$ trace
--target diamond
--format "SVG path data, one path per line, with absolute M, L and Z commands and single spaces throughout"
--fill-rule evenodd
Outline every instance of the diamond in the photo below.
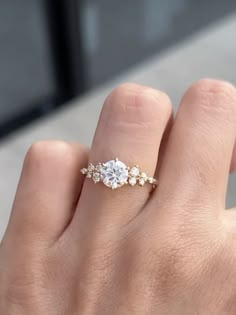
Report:
M 87 172 L 86 178 L 87 177 L 88 178 L 92 178 L 92 173 L 91 172 Z
M 95 168 L 97 172 L 100 172 L 102 167 L 102 164 L 100 162 Z
M 132 178 L 129 178 L 129 184 L 132 186 L 136 185 L 137 181 L 138 180 L 134 177 L 130 177 Z
M 99 173 L 95 172 L 94 174 L 93 172 L 93 180 L 96 184 L 97 183 L 99 182 L 101 178 Z
M 81 171 L 81 173 L 84 175 L 88 173 L 86 172 L 88 172 L 86 168 L 83 168 Z
M 139 168 L 137 167 L 132 167 L 130 171 L 130 175 L 133 177 L 138 177 L 139 175 Z
M 140 186 L 145 186 L 143 185 L 147 182 L 148 178 L 147 174 L 143 172 L 140 174 L 139 183 Z
M 91 172 L 93 171 L 95 167 L 94 166 L 91 162 L 88 167 L 88 171 Z
M 146 182 L 148 178 L 147 174 L 143 172 L 142 172 L 140 176 L 140 178 L 144 179 L 145 181 Z
M 151 177 L 150 178 L 149 176 L 148 181 L 150 184 L 154 184 L 156 181 L 157 180 Z
M 140 178 L 139 180 L 139 184 L 140 186 L 144 186 L 145 184 L 145 179 L 144 178 Z
M 118 160 L 111 160 L 105 163 L 104 163 L 101 169 L 101 176 L 104 184 L 108 187 L 115 189 L 120 187 L 127 183 L 128 179 L 128 169 L 126 165 L 122 162 Z

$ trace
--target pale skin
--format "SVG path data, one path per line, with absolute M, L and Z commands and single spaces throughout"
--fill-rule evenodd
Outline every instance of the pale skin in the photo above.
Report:
M 0 247 L 0 314 L 5 315 L 134 315 L 190 315 L 195 314 L 236 315 L 236 209 L 226 210 L 225 201 L 229 172 L 236 169 L 236 153 L 234 149 L 236 137 L 236 89 L 229 83 L 205 79 L 194 84 L 184 95 L 176 117 L 173 118 L 171 100 L 163 92 L 133 84 L 125 84 L 115 89 L 108 97 L 104 105 L 91 149 L 86 148 L 78 143 L 66 143 L 58 141 L 47 141 L 33 144 L 26 156 L 8 227 Z M 113 191 L 101 184 L 96 185 L 80 173 L 80 169 L 87 166 L 89 160 L 94 163 L 107 161 L 117 157 L 128 165 L 138 164 L 151 175 L 159 178 L 159 185 L 150 196 L 149 192 L 150 186 L 138 187 L 126 186 Z

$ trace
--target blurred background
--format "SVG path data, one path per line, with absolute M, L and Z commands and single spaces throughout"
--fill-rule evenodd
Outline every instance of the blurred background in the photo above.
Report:
M 154 54 L 158 53 L 222 18 L 236 9 L 236 0 L 228 0 L 135 0 L 59 0 L 55 1 L 45 0 L 0 0 L 0 138 L 30 121 L 55 109 L 61 105 L 65 105 L 68 100 L 85 92 L 110 79 Z
M 90 144 L 99 113 L 105 97 L 112 87 L 121 82 L 132 81 L 149 85 L 166 91 L 171 96 L 176 110 L 182 94 L 190 84 L 202 77 L 214 77 L 228 80 L 236 84 L 236 0 L 230 0 L 71 0 L 0 0 L 0 181 L 0 238 L 5 228 L 14 195 L 24 156 L 31 143 L 44 138 L 61 138 L 67 140 L 78 140 Z M 235 177 L 230 178 L 228 205 L 236 204 Z

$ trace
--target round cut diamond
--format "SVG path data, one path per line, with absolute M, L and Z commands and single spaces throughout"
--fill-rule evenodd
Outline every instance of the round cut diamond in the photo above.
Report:
M 129 178 L 129 184 L 132 186 L 136 185 L 137 181 L 138 180 L 134 177 L 130 177 L 132 178 Z
M 138 177 L 139 175 L 139 168 L 135 166 L 136 167 L 132 167 L 130 171 L 130 175 L 133 177 Z
M 91 172 L 87 172 L 87 176 L 86 174 L 87 178 L 92 178 L 92 173 Z
M 148 177 L 146 173 L 142 172 L 140 176 L 142 178 L 146 181 L 147 181 Z
M 144 178 L 140 178 L 139 180 L 139 184 L 140 186 L 144 186 L 145 184 L 145 179 Z
M 150 184 L 153 184 L 157 181 L 153 178 L 151 177 L 149 178 L 148 179 L 148 180 Z
M 95 168 L 97 172 L 100 172 L 102 168 L 102 164 L 100 162 Z
M 98 183 L 100 181 L 100 177 L 101 178 L 99 173 L 95 172 L 94 174 L 93 172 L 93 179 L 95 183 Z
M 104 184 L 108 187 L 115 189 L 120 187 L 127 183 L 128 177 L 128 169 L 126 165 L 122 162 L 118 160 L 112 160 L 105 163 L 104 163 L 101 169 L 101 177 Z
M 144 186 L 146 182 L 148 179 L 148 177 L 146 173 L 142 172 L 139 179 L 139 184 L 140 186 Z
M 91 162 L 88 167 L 88 171 L 91 172 L 93 171 L 95 167 L 94 166 Z
M 82 174 L 85 175 L 87 174 L 88 170 L 85 168 L 84 167 L 81 171 Z

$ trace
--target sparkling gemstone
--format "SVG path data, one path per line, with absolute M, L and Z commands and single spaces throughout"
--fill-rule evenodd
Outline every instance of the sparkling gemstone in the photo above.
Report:
M 122 162 L 118 160 L 111 160 L 105 163 L 104 163 L 101 169 L 101 176 L 104 184 L 108 187 L 115 189 L 122 186 L 127 183 L 128 179 L 128 169 L 126 165 Z
M 130 175 L 133 177 L 135 177 L 139 176 L 139 168 L 137 167 L 132 167 L 130 171 Z
M 90 172 L 88 172 L 86 176 L 88 178 L 92 178 L 92 173 Z
M 145 182 L 146 182 L 144 178 L 140 178 L 139 180 L 139 184 L 140 186 L 144 186 Z
M 140 176 L 140 178 L 145 179 L 143 180 L 147 181 L 148 177 L 146 173 L 142 172 Z
M 100 172 L 102 167 L 102 164 L 99 163 L 95 168 L 97 172 Z
M 93 172 L 93 180 L 96 184 L 97 183 L 99 182 L 101 178 L 99 173 L 95 172 L 94 174 Z
M 88 167 L 88 171 L 91 172 L 93 171 L 95 167 L 94 166 L 94 165 L 90 163 Z
M 153 184 L 157 181 L 153 178 L 151 177 L 149 178 L 148 179 L 148 180 L 150 184 Z
M 81 170 L 81 173 L 85 175 L 86 173 L 87 175 L 87 170 L 88 169 L 84 168 Z
M 136 185 L 137 181 L 138 180 L 134 177 L 130 177 L 132 178 L 129 178 L 129 184 L 132 186 Z

